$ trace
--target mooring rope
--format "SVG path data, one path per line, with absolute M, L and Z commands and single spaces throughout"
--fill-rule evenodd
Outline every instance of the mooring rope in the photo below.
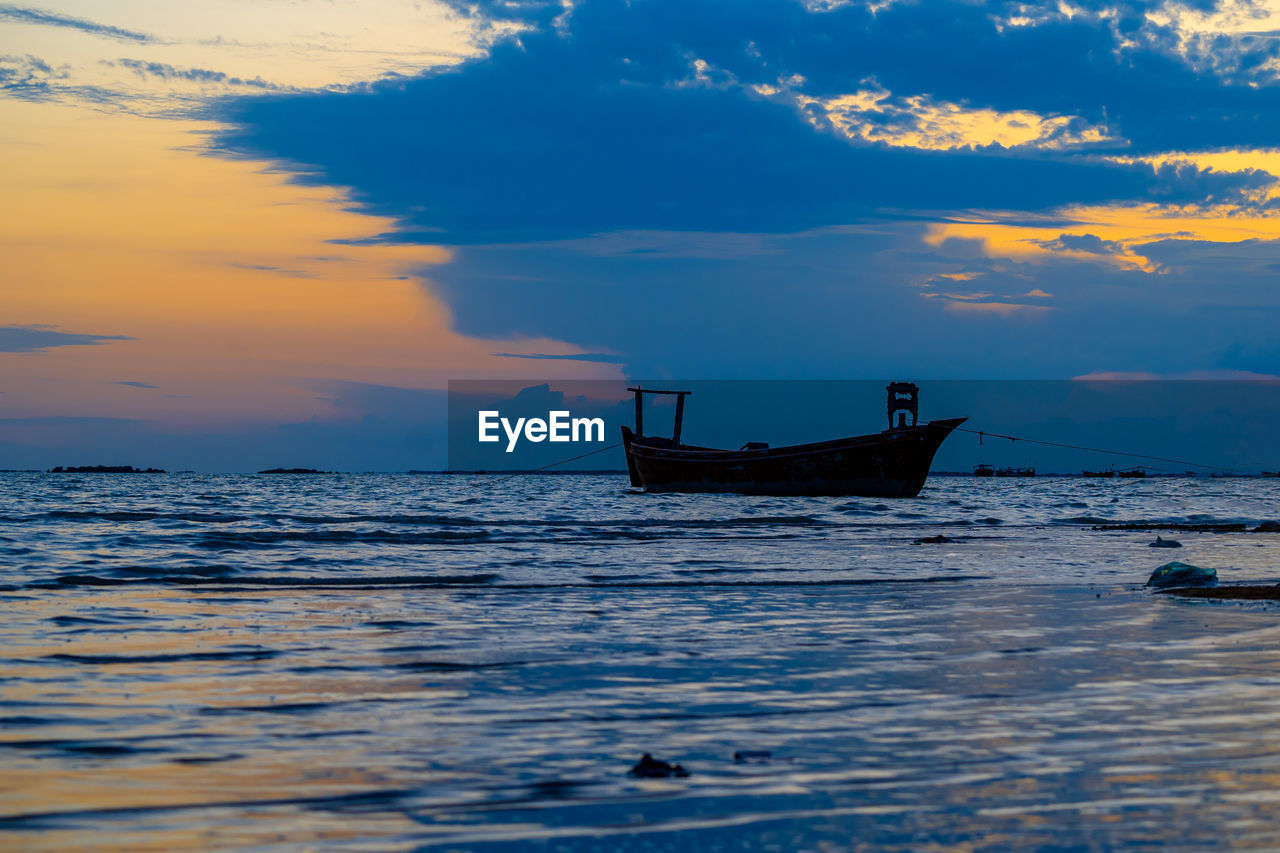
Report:
M 1025 443 L 1148 460 L 1220 471 L 1231 471 L 1245 473 L 1245 469 L 1232 468 L 1228 466 L 1216 465 L 1145 454 L 1035 439 L 961 427 L 955 427 L 956 431 L 966 432 L 979 436 L 980 443 L 984 437 L 1006 439 L 1012 442 L 1021 441 Z M 536 468 L 511 474 L 479 484 L 485 486 L 492 486 L 515 478 L 532 474 L 620 447 L 622 441 L 609 446 L 564 459 Z
M 1245 469 L 1240 469 L 1219 465 L 1215 465 L 1144 454 L 1040 440 L 960 427 L 955 430 L 978 435 L 980 441 L 985 437 L 1007 439 L 1013 442 L 1022 441 L 1028 443 L 1084 451 L 1158 461 L 1174 464 L 1215 470 L 1245 473 Z
M 522 471 L 494 480 L 483 483 L 482 485 L 490 486 L 498 484 L 514 478 L 531 474 L 594 455 L 623 446 L 621 441 L 612 445 L 545 465 L 538 468 Z

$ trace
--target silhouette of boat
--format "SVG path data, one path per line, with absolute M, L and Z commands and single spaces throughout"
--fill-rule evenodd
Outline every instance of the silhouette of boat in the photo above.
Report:
M 995 468 L 989 464 L 982 463 L 975 466 L 972 474 L 976 477 L 993 477 L 995 474 Z
M 1122 470 L 1116 472 L 1116 476 L 1120 478 L 1145 478 L 1147 475 L 1145 469 L 1139 467 Z
M 996 470 L 995 476 L 1000 477 L 1035 477 L 1036 473 L 1034 468 L 1028 467 L 1021 468 L 1015 467 L 1007 467 Z
M 1096 471 L 1086 470 L 1082 471 L 1082 476 L 1094 478 L 1114 478 L 1117 472 L 1113 469 L 1108 469 L 1106 470 Z
M 967 418 L 947 419 L 918 424 L 918 388 L 913 383 L 893 383 L 888 386 L 889 429 L 879 433 L 770 449 L 767 443 L 749 442 L 736 451 L 681 444 L 684 401 L 690 391 L 627 388 L 634 393 L 636 410 L 635 429 L 621 427 L 631 484 L 648 492 L 715 492 L 769 495 L 826 495 L 880 497 L 916 497 L 925 483 L 933 457 L 944 439 Z M 676 396 L 674 428 L 671 438 L 643 434 L 643 397 L 647 394 Z

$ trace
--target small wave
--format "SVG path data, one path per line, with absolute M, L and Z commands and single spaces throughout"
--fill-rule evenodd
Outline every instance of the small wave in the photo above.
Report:
M 218 586 L 235 589 L 258 586 L 306 588 L 357 588 L 376 589 L 395 586 L 426 588 L 449 586 L 486 585 L 502 577 L 495 573 L 480 573 L 460 575 L 433 575 L 338 577 L 293 577 L 282 575 L 242 575 L 210 576 L 171 572 L 121 577 L 109 577 L 78 575 L 65 575 L 52 582 L 44 581 L 28 584 L 27 589 L 45 589 L 81 586 L 113 586 L 155 584 L 183 586 Z
M 28 749 L 51 750 L 76 755 L 100 757 L 118 757 L 149 753 L 161 752 L 164 750 L 154 747 L 132 746 L 114 741 L 93 741 L 47 739 L 41 740 L 6 741 L 2 746 L 12 749 Z
M 336 703 L 318 701 L 310 702 L 276 703 L 256 705 L 207 707 L 200 710 L 200 714 L 211 715 L 218 715 L 244 713 L 270 713 L 286 715 L 302 714 L 314 712 L 328 708 Z
M 244 756 L 238 753 L 229 753 L 222 755 L 199 755 L 181 756 L 171 759 L 175 763 L 186 765 L 200 765 L 216 763 L 227 761 L 238 760 Z
M 145 621 L 146 617 L 132 616 L 119 617 L 115 616 L 98 616 L 92 617 L 72 615 L 60 615 L 51 617 L 45 620 L 60 626 L 82 626 L 97 627 L 107 625 L 113 626 L 132 621 Z
M 593 589 L 616 588 L 620 589 L 653 588 L 783 587 L 867 586 L 884 585 L 907 585 L 958 582 L 974 580 L 988 580 L 992 576 L 958 574 L 945 576 L 932 576 L 913 578 L 842 578 L 819 580 L 754 580 L 732 581 L 710 580 L 664 580 L 645 582 L 632 582 L 596 583 L 590 585 Z M 582 588 L 583 584 L 568 582 L 564 583 L 507 583 L 493 586 L 493 590 L 522 589 L 549 589 Z
M 33 521 L 43 519 L 66 521 L 82 521 L 129 522 L 163 520 L 186 521 L 204 523 L 232 523 L 250 520 L 252 516 L 222 513 L 178 512 L 170 511 L 150 510 L 126 511 L 122 510 L 52 510 L 42 514 L 8 519 L 19 521 Z
M 1078 515 L 1048 520 L 1052 524 L 1091 525 L 1096 529 L 1119 530 L 1157 530 L 1161 529 L 1208 532 L 1242 532 L 1251 526 L 1259 524 L 1259 519 L 1239 516 L 1221 516 L 1202 513 L 1193 513 L 1184 515 L 1142 519 L 1108 517 L 1089 514 Z
M 484 662 L 462 662 L 431 660 L 421 661 L 410 661 L 394 664 L 393 668 L 406 671 L 419 672 L 460 672 L 490 669 L 502 669 L 556 662 L 548 659 L 541 660 Z
M 123 655 L 57 653 L 44 656 L 43 660 L 83 664 L 105 665 L 116 664 L 161 663 L 203 661 L 252 661 L 270 659 L 279 656 L 279 651 L 263 648 L 253 648 L 214 652 L 157 653 L 151 654 Z
M 429 533 L 414 533 L 384 530 L 368 531 L 342 530 L 286 530 L 282 531 L 249 531 L 230 533 L 206 533 L 195 544 L 199 547 L 215 550 L 270 548 L 289 542 L 329 544 L 401 544 L 410 545 L 433 544 L 475 544 L 491 539 L 491 534 L 484 530 L 465 533 L 449 531 L 437 531 Z
M 31 582 L 25 586 L 29 589 L 54 589 L 72 587 L 103 587 L 122 586 L 139 583 L 178 584 L 197 583 L 203 580 L 213 580 L 224 579 L 236 573 L 237 569 L 227 566 L 206 566 L 175 569 L 144 569 L 133 567 L 122 569 L 107 570 L 100 574 L 71 573 Z M 52 617 L 53 621 L 60 619 L 74 619 L 82 617 Z M 59 624 L 74 624 L 68 620 Z

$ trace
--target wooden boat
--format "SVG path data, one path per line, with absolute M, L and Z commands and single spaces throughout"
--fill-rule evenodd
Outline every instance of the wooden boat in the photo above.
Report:
M 634 387 L 636 414 L 634 431 L 623 425 L 622 432 L 631 484 L 648 492 L 715 492 L 768 495 L 825 495 L 879 497 L 916 497 L 925 483 L 933 457 L 944 439 L 967 418 L 941 420 L 918 424 L 918 387 L 910 383 L 893 383 L 888 386 L 889 429 L 878 433 L 807 444 L 770 448 L 766 443 L 749 442 L 736 451 L 681 444 L 684 400 L 691 392 Z M 677 396 L 673 435 L 669 438 L 643 434 L 643 398 L 646 393 Z
M 981 463 L 974 467 L 973 474 L 976 477 L 993 477 L 995 474 L 995 469 L 992 465 Z
M 1035 469 L 1028 467 L 1023 468 L 1011 467 L 1006 467 L 996 471 L 995 476 L 1000 477 L 1035 477 Z

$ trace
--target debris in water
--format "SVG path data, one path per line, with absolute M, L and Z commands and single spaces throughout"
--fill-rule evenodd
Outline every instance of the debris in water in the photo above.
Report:
M 1178 548 L 1182 547 L 1181 543 L 1175 540 L 1165 540 L 1161 537 L 1157 535 L 1157 539 L 1153 542 L 1149 543 L 1149 547 L 1156 548 Z
M 671 764 L 665 761 L 654 759 L 651 754 L 645 753 L 640 760 L 627 774 L 635 778 L 662 778 L 677 777 L 681 778 L 688 777 L 689 773 L 680 764 Z
M 959 542 L 959 540 L 950 538 L 940 534 L 935 536 L 916 539 L 912 544 L 950 544 Z
M 1218 579 L 1216 569 L 1199 567 L 1175 561 L 1164 565 L 1153 571 L 1147 582 L 1147 586 L 1159 589 L 1178 587 L 1213 587 L 1217 585 Z

